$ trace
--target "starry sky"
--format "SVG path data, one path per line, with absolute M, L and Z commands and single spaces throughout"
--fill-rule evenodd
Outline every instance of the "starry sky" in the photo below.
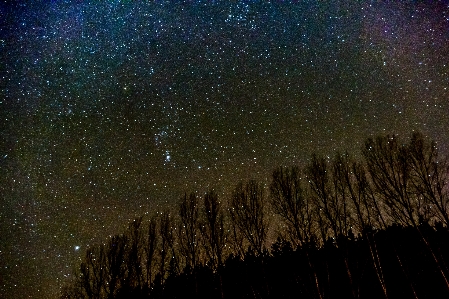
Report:
M 378 134 L 395 133 L 405 138 L 417 129 L 437 141 L 441 152 L 449 153 L 449 6 L 441 1 L 279 1 L 36 1 L 0 1 L 1 90 L 0 105 L 0 170 L 0 298 L 48 298 L 55 295 L 77 265 L 88 245 L 104 241 L 109 235 L 120 233 L 132 219 L 174 204 L 186 191 L 202 193 L 213 187 L 224 200 L 239 180 L 256 179 L 266 183 L 275 166 L 305 164 L 313 153 L 332 156 L 337 151 L 348 151 L 357 157 L 366 138 Z

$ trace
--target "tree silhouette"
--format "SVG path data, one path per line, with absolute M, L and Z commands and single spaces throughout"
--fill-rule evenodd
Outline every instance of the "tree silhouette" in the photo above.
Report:
M 127 233 L 128 237 L 128 241 L 125 254 L 125 259 L 127 264 L 126 269 L 124 280 L 123 284 L 132 289 L 139 289 L 143 286 L 142 263 L 141 257 L 143 256 L 142 248 L 141 235 L 141 229 L 142 217 L 140 217 L 131 222 L 128 229 Z
M 100 298 L 104 298 L 105 290 L 107 281 L 106 260 L 105 246 L 102 244 L 99 246 L 95 246 L 87 249 L 84 261 L 80 264 L 80 280 L 84 294 L 87 298 L 91 298 L 95 299 Z
M 152 216 L 149 222 L 146 243 L 144 248 L 146 261 L 145 265 L 146 267 L 146 285 L 151 287 L 152 283 L 153 273 L 154 272 L 153 268 L 155 261 L 155 256 L 158 243 L 157 240 L 157 222 L 156 217 Z
M 377 192 L 385 203 L 388 208 L 387 210 L 392 220 L 401 225 L 414 227 L 419 233 L 422 241 L 431 255 L 446 286 L 446 291 L 449 292 L 449 284 L 447 271 L 441 267 L 440 259 L 434 251 L 425 236 L 421 231 L 421 227 L 417 225 L 429 220 L 426 214 L 426 202 L 422 199 L 427 197 L 418 191 L 430 191 L 432 183 L 427 184 L 432 181 L 431 176 L 427 171 L 432 164 L 432 160 L 436 154 L 432 145 L 428 146 L 427 151 L 427 155 L 424 154 L 425 150 L 425 144 L 423 140 L 420 136 L 415 134 L 412 137 L 410 145 L 399 145 L 398 141 L 396 136 L 378 136 L 375 141 L 371 137 L 366 141 L 363 153 L 365 157 L 369 173 Z M 438 209 L 441 216 L 441 211 L 447 211 L 447 201 L 444 208 L 444 201 L 437 200 L 438 204 L 442 203 L 442 209 Z M 398 254 L 396 254 L 398 260 L 406 276 L 406 271 Z M 410 281 L 410 286 L 416 295 L 413 284 Z M 443 184 L 444 180 L 434 185 L 439 185 Z M 427 174 L 427 178 L 423 178 L 423 174 Z
M 375 139 L 369 138 L 366 142 L 363 152 L 367 165 L 370 176 L 377 193 L 381 198 L 388 208 L 387 211 L 391 219 L 399 224 L 417 226 L 422 203 L 411 189 L 412 185 L 411 176 L 411 166 L 409 163 L 409 153 L 407 147 L 399 144 L 396 135 L 390 136 L 379 136 Z
M 285 168 L 279 167 L 273 171 L 271 186 L 270 184 L 271 203 L 274 212 L 282 217 L 286 223 L 290 241 L 297 246 L 304 246 L 307 262 L 307 266 L 311 271 L 316 288 L 316 294 L 321 298 L 320 286 L 316 272 L 311 262 L 309 254 L 309 245 L 316 239 L 314 231 L 314 225 L 316 221 L 314 218 L 315 214 L 315 210 L 309 196 L 306 192 L 306 187 L 302 184 L 301 173 L 298 167 Z M 290 243 L 282 245 L 282 250 L 288 250 Z M 282 244 L 282 239 L 277 240 Z
M 281 216 L 285 223 L 290 241 L 296 246 L 301 245 L 310 241 L 314 238 L 314 222 L 313 208 L 301 178 L 301 173 L 298 167 L 293 167 L 289 168 L 279 167 L 272 172 L 272 181 L 270 187 L 270 202 L 273 209 L 273 212 Z
M 217 195 L 214 191 L 210 191 L 204 195 L 203 208 L 203 219 L 200 226 L 204 247 L 204 251 L 206 252 L 207 258 L 214 270 L 223 264 L 223 253 L 227 238 L 224 225 L 224 215 Z
M 345 235 L 349 232 L 350 223 L 348 207 L 348 199 L 346 195 L 346 185 L 340 175 L 342 165 L 337 161 L 332 164 L 330 171 L 328 163 L 324 157 L 318 157 L 312 154 L 312 159 L 307 168 L 307 175 L 313 195 L 314 203 L 318 210 L 319 223 L 323 240 L 324 242 L 329 235 L 326 228 L 329 226 L 332 232 L 332 237 L 336 238 L 340 235 Z
M 174 259 L 176 262 L 176 256 L 174 250 L 174 243 L 173 224 L 168 210 L 161 213 L 159 220 L 159 232 L 160 240 L 159 255 L 160 259 L 159 268 L 159 279 L 158 283 L 161 284 L 164 282 L 167 275 L 167 270 L 170 269 L 174 272 L 173 266 L 177 267 L 177 263 L 173 262 Z
M 268 228 L 267 220 L 264 218 L 265 214 L 264 203 L 264 187 L 253 180 L 251 180 L 244 185 L 242 182 L 237 185 L 233 192 L 231 201 L 230 210 L 231 221 L 233 224 L 244 237 L 252 248 L 254 250 L 259 254 L 261 254 L 263 250 Z
M 124 278 L 126 269 L 125 260 L 125 254 L 126 248 L 128 244 L 128 237 L 124 235 L 116 235 L 111 238 L 108 244 L 108 253 L 106 257 L 107 268 L 109 275 L 109 280 L 107 284 L 107 298 L 115 298 L 120 287 L 124 282 Z
M 356 222 L 359 232 L 363 232 L 364 229 L 378 228 L 386 229 L 387 225 L 383 212 L 382 204 L 376 197 L 373 189 L 367 177 L 367 173 L 364 165 L 359 162 L 353 162 L 352 167 L 352 171 L 346 168 L 344 175 L 348 185 L 350 187 L 351 199 L 353 203 L 357 221 Z
M 186 266 L 192 269 L 196 267 L 198 263 L 200 245 L 199 247 L 199 239 L 200 235 L 199 226 L 199 213 L 198 200 L 194 192 L 189 195 L 191 196 L 184 195 L 180 204 L 179 209 L 180 220 L 178 232 L 179 234 L 178 240 L 179 242 L 180 252 L 185 258 Z
M 409 151 L 409 160 L 411 165 L 413 186 L 416 192 L 424 200 L 426 209 L 420 216 L 424 221 L 428 221 L 431 217 L 435 217 L 438 221 L 443 222 L 447 227 L 449 224 L 449 183 L 447 180 L 449 176 L 449 164 L 447 160 L 439 161 L 438 158 L 439 157 L 435 142 L 427 142 L 421 133 L 413 133 L 408 149 Z

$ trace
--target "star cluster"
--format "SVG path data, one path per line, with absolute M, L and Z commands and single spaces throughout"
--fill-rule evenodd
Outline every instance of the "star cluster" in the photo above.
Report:
M 305 163 L 313 152 L 328 155 L 347 150 L 356 156 L 366 137 L 377 134 L 396 133 L 406 137 L 416 129 L 436 140 L 443 154 L 449 152 L 449 7 L 443 3 L 348 1 L 271 1 L 28 1 L 0 4 L 0 45 L 2 53 L 1 82 L 1 191 L 0 292 L 8 298 L 48 298 L 55 295 L 70 275 L 89 244 L 101 242 L 109 235 L 121 232 L 131 219 L 173 204 L 186 192 L 204 192 L 213 187 L 225 199 L 239 180 L 253 178 L 267 182 L 273 167 Z

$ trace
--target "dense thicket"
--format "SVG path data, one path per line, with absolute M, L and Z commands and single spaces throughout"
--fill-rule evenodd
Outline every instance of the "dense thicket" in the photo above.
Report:
M 184 195 L 176 209 L 163 211 L 147 219 L 139 218 L 132 222 L 124 234 L 111 237 L 107 243 L 89 248 L 72 282 L 62 290 L 61 298 L 336 298 L 449 298 L 449 164 L 439 156 L 435 143 L 427 140 L 419 133 L 414 133 L 407 143 L 401 143 L 396 136 L 382 136 L 367 139 L 363 151 L 363 161 L 355 161 L 347 154 L 338 154 L 331 159 L 314 155 L 308 165 L 302 169 L 297 166 L 276 168 L 273 172 L 269 189 L 255 181 L 241 182 L 237 184 L 228 201 L 221 201 L 213 191 L 208 191 L 202 198 L 194 193 Z M 277 236 L 275 243 L 267 236 Z

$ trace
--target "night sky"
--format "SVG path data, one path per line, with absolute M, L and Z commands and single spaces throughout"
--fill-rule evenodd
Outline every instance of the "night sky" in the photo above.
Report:
M 0 107 L 1 130 L 0 157 L 0 298 L 47 298 L 56 294 L 78 264 L 88 245 L 105 241 L 109 235 L 121 233 L 132 219 L 174 204 L 185 192 L 201 194 L 213 187 L 224 200 L 239 181 L 253 178 L 267 183 L 274 167 L 306 164 L 312 153 L 332 156 L 338 151 L 346 151 L 358 156 L 365 139 L 373 135 L 395 133 L 404 139 L 417 130 L 437 141 L 441 152 L 449 153 L 449 6 L 436 1 L 302 1 L 293 4 L 277 2 L 261 4 L 255 1 L 94 1 L 2 1 L 0 5 L 1 88 Z

